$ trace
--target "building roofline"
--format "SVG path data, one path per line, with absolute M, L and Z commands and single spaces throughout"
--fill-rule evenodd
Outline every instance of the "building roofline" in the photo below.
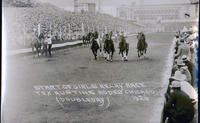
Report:
M 174 6 L 181 5 L 179 6 L 184 5 L 193 5 L 190 3 L 177 3 L 173 4 L 167 3 L 169 4 L 146 4 L 136 5 L 138 4 L 134 5 L 122 5 L 117 7 L 117 8 L 124 7 L 132 8 L 133 7 L 138 7 L 142 6 L 146 7 L 150 6 L 148 7 L 153 6 Z

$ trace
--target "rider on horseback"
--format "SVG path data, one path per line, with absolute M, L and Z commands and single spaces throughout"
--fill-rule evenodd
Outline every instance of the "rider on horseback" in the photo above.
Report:
M 110 34 L 106 34 L 106 37 L 104 45 L 104 49 L 107 56 L 106 59 L 108 61 L 112 61 L 113 55 L 115 51 L 114 43 L 110 35 L 112 34 L 108 35 Z
M 122 61 L 128 61 L 127 58 L 128 53 L 129 49 L 129 45 L 126 41 L 125 37 L 122 35 L 121 35 L 120 39 L 121 37 L 121 41 L 119 43 L 119 54 L 123 55 L 122 56 Z
M 138 54 L 138 57 L 142 56 L 142 55 L 146 54 L 147 49 L 148 45 L 146 41 L 145 36 L 143 32 L 139 32 L 141 33 L 138 33 L 137 37 L 138 41 L 137 46 L 138 52 L 137 50 Z
M 93 54 L 95 58 L 96 61 L 97 59 L 97 52 L 99 48 L 99 46 L 95 38 L 93 36 L 92 38 L 92 42 L 91 49 Z

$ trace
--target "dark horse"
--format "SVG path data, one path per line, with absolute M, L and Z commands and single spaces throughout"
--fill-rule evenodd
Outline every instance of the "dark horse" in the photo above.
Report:
M 146 41 L 145 40 L 145 35 L 141 32 L 142 33 L 138 33 L 137 37 L 138 41 L 137 46 L 138 57 L 142 56 L 142 55 L 146 54 L 147 49 L 148 45 Z
M 119 54 L 121 54 L 122 58 L 123 61 L 127 61 L 127 58 L 129 50 L 129 43 L 127 43 L 124 36 L 121 36 L 121 41 L 119 43 Z
M 91 32 L 88 33 L 88 34 L 82 37 L 83 43 L 83 44 L 88 45 L 89 45 L 93 42 L 91 41 L 94 36 L 95 35 Z
M 100 47 L 99 46 L 95 38 L 92 38 L 91 42 L 92 41 L 91 49 L 93 54 L 95 58 L 93 59 L 97 60 L 97 52 Z
M 106 38 L 104 44 L 104 50 L 106 54 L 106 60 L 108 61 L 112 61 L 113 55 L 115 51 L 115 49 L 113 41 L 111 37 L 107 34 L 106 33 Z

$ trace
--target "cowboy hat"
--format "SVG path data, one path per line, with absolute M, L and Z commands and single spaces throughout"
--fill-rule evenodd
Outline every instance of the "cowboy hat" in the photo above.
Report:
M 188 59 L 189 58 L 185 55 L 183 55 L 181 59 L 183 60 L 181 61 L 187 61 Z
M 182 63 L 184 62 L 180 59 L 177 60 L 177 65 L 180 66 L 184 66 L 185 64 L 186 63 Z
M 170 79 L 177 80 L 178 81 L 182 81 L 186 80 L 186 75 L 182 74 L 180 70 L 177 70 L 174 75 L 175 76 L 170 77 Z
M 172 81 L 171 85 L 169 86 L 172 88 L 177 88 L 181 87 L 181 82 L 177 81 Z

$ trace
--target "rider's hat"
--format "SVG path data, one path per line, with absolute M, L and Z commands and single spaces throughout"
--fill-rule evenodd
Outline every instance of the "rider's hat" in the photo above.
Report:
M 183 55 L 181 59 L 183 60 L 181 61 L 187 61 L 188 59 L 189 58 L 185 55 Z
M 185 66 L 185 63 L 183 63 L 183 60 L 179 59 L 177 61 L 177 65 L 180 66 Z

